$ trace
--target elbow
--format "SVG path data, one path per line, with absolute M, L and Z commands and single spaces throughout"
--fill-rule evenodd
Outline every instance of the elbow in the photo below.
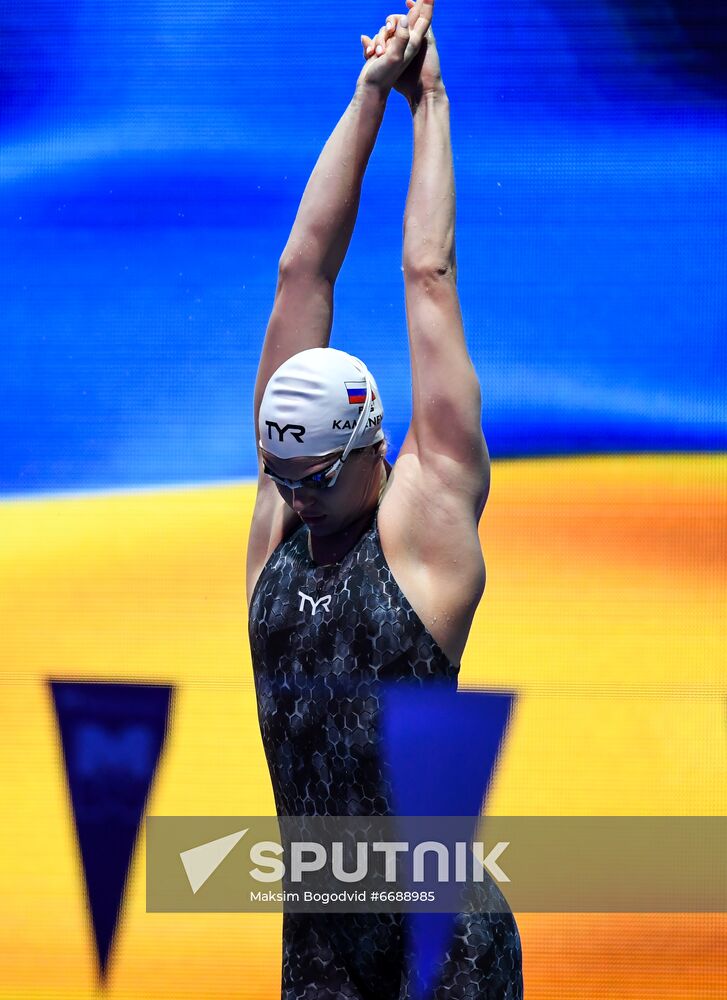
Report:
M 278 285 L 288 282 L 295 281 L 300 277 L 308 281 L 313 280 L 333 284 L 335 279 L 328 271 L 319 256 L 306 251 L 305 247 L 298 247 L 284 250 L 278 262 Z
M 324 257 L 324 251 L 314 231 L 310 229 L 305 232 L 299 232 L 289 238 L 280 256 L 278 263 L 278 272 L 279 276 L 285 277 L 302 273 L 309 274 L 323 271 Z
M 445 224 L 439 219 L 435 228 L 431 221 L 424 221 L 409 214 L 405 216 L 403 228 L 402 267 L 405 278 L 414 281 L 453 281 L 456 276 L 456 257 L 453 215 Z
M 404 259 L 402 266 L 405 280 L 408 284 L 432 285 L 445 282 L 456 283 L 456 268 L 453 260 L 442 258 L 425 258 L 421 257 L 414 260 Z
M 278 264 L 278 274 L 279 278 L 284 279 L 301 271 L 304 265 L 305 257 L 303 248 L 290 248 L 286 247 L 279 259 Z
M 278 288 L 286 284 L 294 284 L 299 280 L 308 282 L 312 286 L 319 283 L 333 284 L 333 280 L 318 263 L 306 257 L 303 251 L 290 254 L 285 252 L 278 262 Z

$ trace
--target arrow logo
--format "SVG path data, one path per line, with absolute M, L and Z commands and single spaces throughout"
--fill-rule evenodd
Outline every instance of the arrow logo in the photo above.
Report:
M 179 853 L 192 890 L 195 894 L 210 877 L 245 834 L 249 828 L 214 840 Z

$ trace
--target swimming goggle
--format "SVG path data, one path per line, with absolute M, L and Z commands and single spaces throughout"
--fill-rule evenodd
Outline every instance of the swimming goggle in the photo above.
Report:
M 345 461 L 342 454 L 329 466 L 300 480 L 293 480 L 278 476 L 271 471 L 265 463 L 263 463 L 263 472 L 276 483 L 291 490 L 295 490 L 307 487 L 318 489 L 326 489 L 334 486 Z

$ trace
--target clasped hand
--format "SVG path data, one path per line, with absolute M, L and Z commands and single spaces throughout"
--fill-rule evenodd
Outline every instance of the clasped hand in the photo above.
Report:
M 361 34 L 361 41 L 366 62 L 358 80 L 375 86 L 384 91 L 394 88 L 400 91 L 410 102 L 415 99 L 417 91 L 432 90 L 441 85 L 439 62 L 431 26 L 434 0 L 407 0 L 408 14 L 391 14 L 386 19 L 386 23 L 373 38 Z

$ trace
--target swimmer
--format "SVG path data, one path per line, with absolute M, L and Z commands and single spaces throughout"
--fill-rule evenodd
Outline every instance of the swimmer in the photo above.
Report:
M 454 179 L 447 97 L 431 25 L 433 2 L 407 0 L 408 14 L 393 14 L 373 37 L 361 35 L 364 61 L 352 100 L 325 145 L 305 189 L 290 236 L 280 258 L 275 299 L 263 345 L 253 398 L 259 482 L 248 544 L 247 575 L 250 642 L 261 732 L 279 815 L 393 815 L 392 788 L 380 750 L 380 686 L 385 679 L 456 686 L 460 661 L 485 584 L 485 568 L 477 530 L 489 490 L 490 462 L 481 424 L 481 390 L 465 339 L 456 284 Z M 403 269 L 411 365 L 412 421 L 393 467 L 387 460 L 383 402 L 377 381 L 364 361 L 330 345 L 334 285 L 349 245 L 358 210 L 363 178 L 392 88 L 407 100 L 413 120 L 414 157 L 404 218 Z M 282 1000 L 404 1000 L 414 994 L 405 973 L 404 913 L 304 914 L 283 912 Z M 459 913 L 434 994 L 435 1000 L 521 1000 L 521 952 L 517 927 L 511 913 Z

